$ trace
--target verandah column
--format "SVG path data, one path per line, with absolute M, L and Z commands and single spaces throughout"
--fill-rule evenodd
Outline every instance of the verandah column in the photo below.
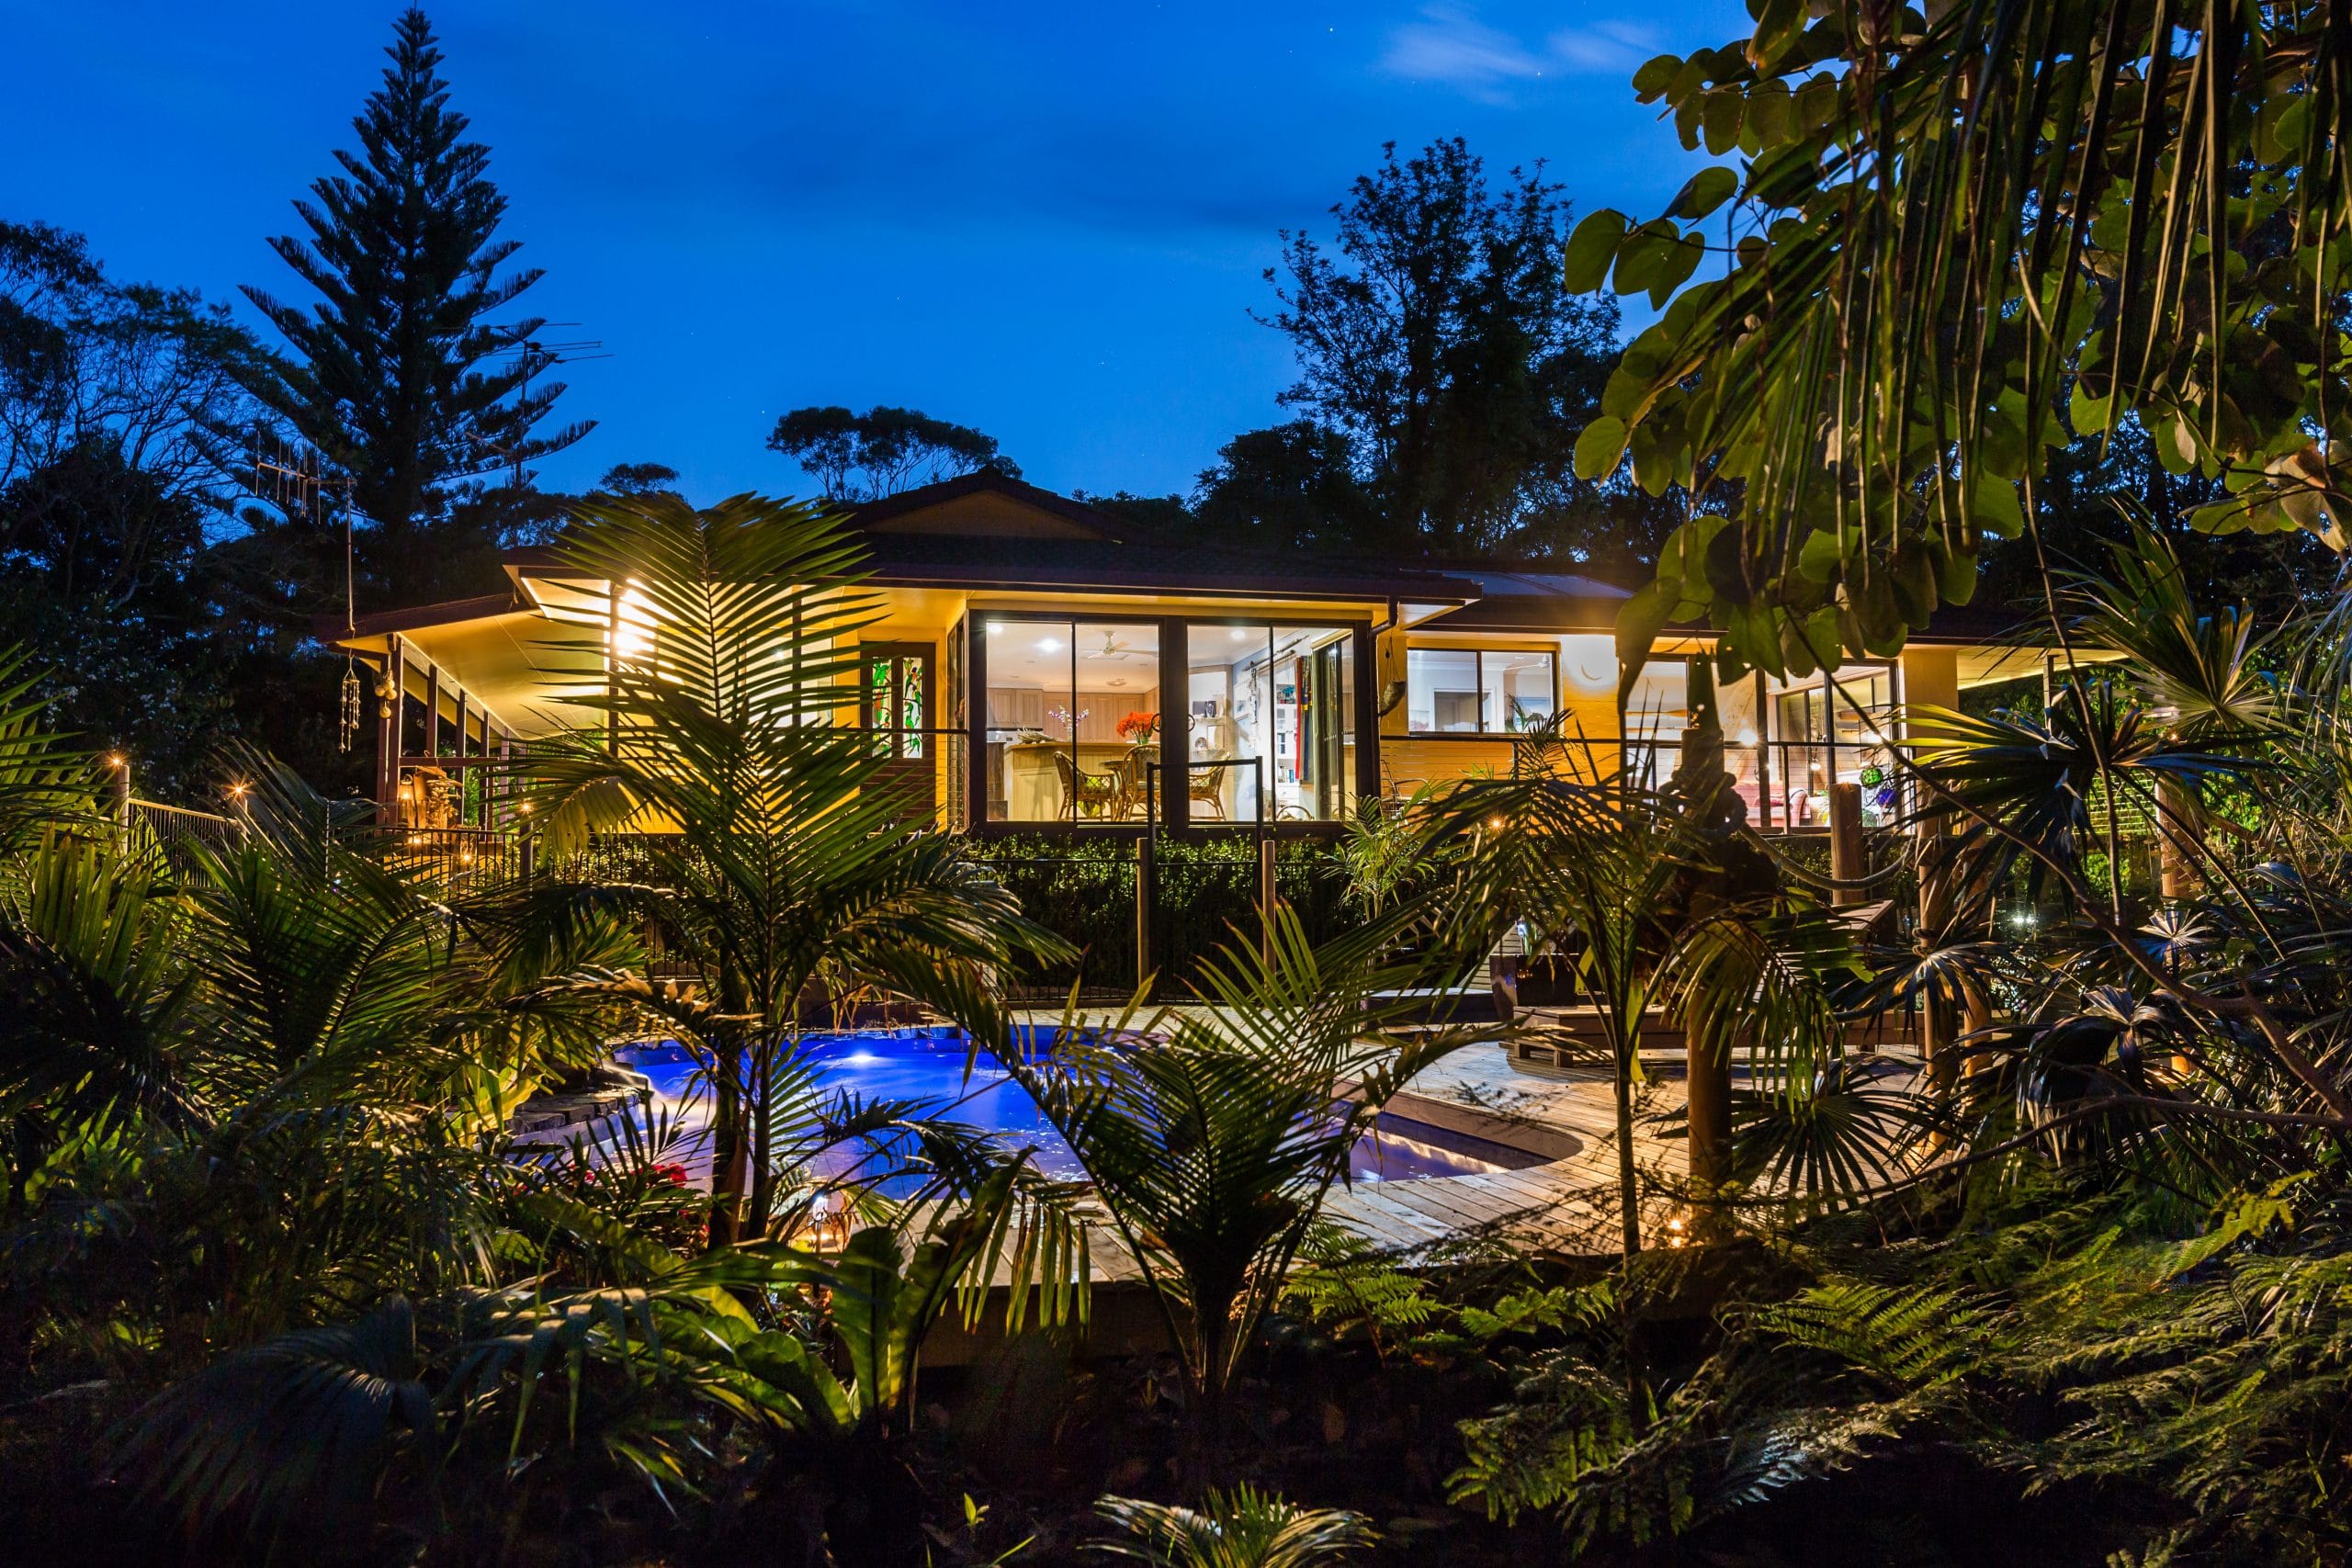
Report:
M 1914 807 L 1916 863 L 1918 868 L 1918 940 L 1923 951 L 1955 917 L 1960 889 L 1953 884 L 1950 857 L 1951 845 L 1940 813 L 1929 813 L 1915 796 Z M 1952 648 L 1906 647 L 1899 656 L 1898 671 L 1902 684 L 1904 737 L 1911 736 L 1915 715 L 1924 709 L 1957 710 L 1960 701 L 1958 650 Z M 1955 1018 L 1952 998 L 1930 993 L 1922 998 L 1918 1053 L 1933 1084 L 1946 1088 L 1955 1079 L 1961 1033 L 1976 1026 L 1976 998 L 1968 998 L 1968 1017 Z

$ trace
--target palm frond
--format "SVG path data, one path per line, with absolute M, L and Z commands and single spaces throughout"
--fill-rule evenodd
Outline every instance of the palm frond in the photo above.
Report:
M 1229 1490 L 1208 1489 L 1199 1510 L 1110 1495 L 1096 1500 L 1095 1512 L 1125 1536 L 1089 1543 L 1091 1550 L 1173 1568 L 1317 1568 L 1377 1544 L 1379 1538 L 1366 1517 L 1347 1510 L 1302 1508 L 1244 1483 Z

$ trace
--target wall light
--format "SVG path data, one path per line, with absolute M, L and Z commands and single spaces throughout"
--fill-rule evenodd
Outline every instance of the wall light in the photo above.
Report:
M 1568 683 L 1578 691 L 1591 694 L 1612 694 L 1618 683 L 1618 666 L 1612 637 L 1581 634 L 1562 637 L 1563 671 Z

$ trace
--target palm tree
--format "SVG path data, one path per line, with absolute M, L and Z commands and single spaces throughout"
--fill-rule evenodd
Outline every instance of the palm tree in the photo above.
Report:
M 1119 1239 L 1152 1292 L 1191 1399 L 1196 1463 L 1208 1464 L 1231 1383 L 1332 1188 L 1349 1178 L 1351 1149 L 1377 1117 L 1381 1105 L 1424 1067 L 1486 1033 L 1473 1027 L 1406 1028 L 1416 1004 L 1400 994 L 1433 973 L 1430 961 L 1392 957 L 1393 938 L 1421 913 L 1412 905 L 1317 948 L 1287 906 L 1276 906 L 1261 943 L 1236 942 L 1202 966 L 1193 998 L 1148 1011 L 1135 1004 L 1112 1023 L 1086 1027 L 1068 1016 L 1047 1053 L 1006 1052 L 1004 1062 L 1082 1160 Z
M 548 651 L 560 667 L 594 671 L 568 699 L 599 719 L 536 746 L 525 768 L 552 874 L 513 896 L 503 918 L 537 941 L 616 911 L 649 924 L 694 978 L 693 995 L 672 985 L 616 981 L 614 993 L 655 1016 L 702 1052 L 714 1098 L 715 1244 L 765 1232 L 777 1209 L 779 1167 L 770 1089 L 793 1058 L 803 1030 L 829 1002 L 870 986 L 924 1003 L 986 1039 L 1003 1033 L 991 974 L 1023 950 L 1053 951 L 1055 943 L 944 838 L 905 819 L 869 739 L 835 720 L 855 703 L 856 638 L 876 610 L 858 587 L 859 551 L 834 516 L 820 506 L 741 496 L 699 512 L 673 496 L 650 494 L 586 502 L 554 551 L 576 578 L 587 634 Z M 586 853 L 596 835 L 628 834 L 635 875 L 618 877 Z
M 1815 1095 L 1848 1087 L 1838 1068 L 1843 1039 L 1827 983 L 1849 959 L 1817 908 L 1781 889 L 1766 863 L 1762 887 L 1724 880 L 1727 848 L 1747 842 L 1719 831 L 1717 794 L 1693 791 L 1686 778 L 1659 790 L 1622 776 L 1593 759 L 1561 756 L 1568 744 L 1555 731 L 1532 738 L 1512 777 L 1464 782 L 1431 810 L 1422 828 L 1428 841 L 1459 854 L 1458 879 L 1449 897 L 1461 948 L 1486 952 L 1514 924 L 1559 953 L 1597 1019 L 1612 1067 L 1623 1251 L 1629 1258 L 1642 1249 L 1641 1203 L 1634 1146 L 1634 1099 L 1646 1021 L 1662 1011 L 1680 1015 L 1695 1080 L 1711 1066 L 1726 1075 L 1735 1051 L 1747 1053 L 1756 1078 L 1778 1083 L 1778 1094 L 1754 1110 L 1804 1122 L 1819 1134 L 1864 1129 L 1810 1116 Z M 1693 1201 L 1707 1213 L 1731 1179 L 1733 1158 L 1703 1144 L 1713 1130 L 1692 1125 Z M 1891 1155 L 1881 1130 L 1845 1157 L 1881 1162 Z

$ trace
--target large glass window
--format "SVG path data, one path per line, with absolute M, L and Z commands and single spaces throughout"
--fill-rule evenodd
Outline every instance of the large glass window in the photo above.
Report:
M 1154 782 L 1148 776 L 1161 721 L 1159 632 L 1156 624 L 1000 618 L 986 621 L 988 815 L 990 820 L 1074 823 L 1142 820 Z
M 1188 660 L 1184 742 L 1189 814 L 1194 823 L 1343 819 L 1352 807 L 1355 754 L 1351 631 L 1347 628 L 1193 623 L 1187 629 Z
M 1894 733 L 1894 674 L 1883 666 L 1849 666 L 1797 682 L 1770 681 L 1766 687 L 1771 708 L 1774 776 L 1781 808 L 1776 826 L 1825 829 L 1829 822 L 1831 787 L 1841 782 L 1859 786 L 1865 824 L 1878 826 L 1892 820 L 1900 807 L 1897 776 L 1887 742 Z
M 1668 783 L 1679 765 L 1683 740 L 1690 723 L 1690 661 L 1683 659 L 1657 659 L 1646 661 L 1635 680 L 1625 706 L 1626 765 L 1632 779 L 1652 788 Z M 1723 766 L 1747 811 L 1747 821 L 1760 828 L 1764 822 L 1761 774 L 1762 754 L 1757 709 L 1757 689 L 1753 678 L 1743 678 L 1716 687 L 1716 712 L 1724 744 Z
M 1478 650 L 1413 649 L 1407 651 L 1408 727 L 1412 733 L 1457 734 L 1513 734 L 1536 728 L 1549 719 L 1556 707 L 1555 656 L 1549 650 Z

